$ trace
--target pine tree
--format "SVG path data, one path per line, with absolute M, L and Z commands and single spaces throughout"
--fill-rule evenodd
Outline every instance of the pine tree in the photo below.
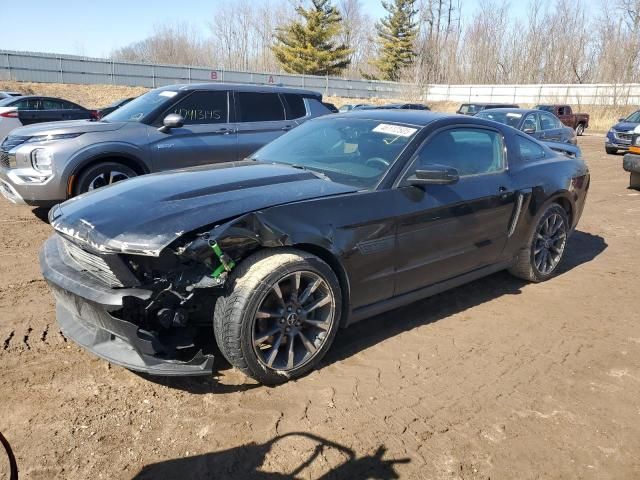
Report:
M 300 21 L 293 21 L 289 25 L 279 28 L 276 35 L 276 43 L 272 48 L 276 58 L 286 72 L 313 75 L 335 75 L 340 73 L 349 65 L 351 50 L 344 44 L 336 45 L 333 39 L 339 34 L 342 27 L 342 18 L 337 9 L 331 4 L 330 0 L 312 0 L 312 4 L 308 9 L 301 6 L 296 8 L 296 12 L 302 17 Z
M 377 68 L 383 80 L 399 81 L 403 69 L 411 65 L 415 58 L 414 45 L 418 31 L 416 17 L 417 11 L 415 7 L 416 0 L 394 0 L 390 2 L 382 2 L 383 6 L 388 13 L 376 26 L 380 48 L 379 58 L 372 62 Z

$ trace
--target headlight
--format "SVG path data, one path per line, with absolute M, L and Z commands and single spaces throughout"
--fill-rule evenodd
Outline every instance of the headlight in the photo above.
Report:
M 53 154 L 50 149 L 43 148 L 39 148 L 31 151 L 31 162 L 34 169 L 44 174 L 50 175 L 52 172 Z
M 33 143 L 49 141 L 55 140 L 68 139 L 75 138 L 82 135 L 82 131 L 81 133 L 58 134 L 52 135 L 42 135 L 34 136 L 28 139 L 25 143 Z

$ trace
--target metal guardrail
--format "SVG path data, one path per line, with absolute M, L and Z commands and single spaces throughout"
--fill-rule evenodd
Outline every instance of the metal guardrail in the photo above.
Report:
M 151 88 L 180 83 L 218 82 L 256 84 L 270 84 L 311 89 L 327 95 L 350 98 L 417 99 L 427 102 L 443 101 L 464 102 L 509 102 L 525 104 L 548 103 L 567 103 L 577 105 L 640 105 L 640 84 L 632 84 L 490 85 L 421 85 L 401 83 L 273 73 L 232 71 L 214 67 L 166 65 L 124 62 L 68 55 L 0 50 L 0 79 L 30 82 L 84 84 L 104 84 L 136 86 Z

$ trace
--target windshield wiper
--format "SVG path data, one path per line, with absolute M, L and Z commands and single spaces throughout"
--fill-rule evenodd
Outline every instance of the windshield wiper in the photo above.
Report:
M 315 175 L 319 178 L 325 180 L 330 180 L 328 176 L 325 174 L 321 172 L 307 167 L 299 164 L 286 164 L 294 168 L 306 171 L 311 173 Z

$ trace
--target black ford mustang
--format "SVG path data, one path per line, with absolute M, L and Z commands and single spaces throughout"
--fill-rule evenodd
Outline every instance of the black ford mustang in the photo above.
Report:
M 97 355 L 129 369 L 164 375 L 198 375 L 212 372 L 212 337 L 230 363 L 263 383 L 276 383 L 302 375 L 315 367 L 329 348 L 340 327 L 503 269 L 535 283 L 552 277 L 562 260 L 568 237 L 581 216 L 589 184 L 588 168 L 578 155 L 564 156 L 511 127 L 472 117 L 446 116 L 427 112 L 369 110 L 311 120 L 261 149 L 248 161 L 142 176 L 75 198 L 52 209 L 49 220 L 56 231 L 41 250 L 41 268 L 57 299 L 57 317 L 64 334 Z

